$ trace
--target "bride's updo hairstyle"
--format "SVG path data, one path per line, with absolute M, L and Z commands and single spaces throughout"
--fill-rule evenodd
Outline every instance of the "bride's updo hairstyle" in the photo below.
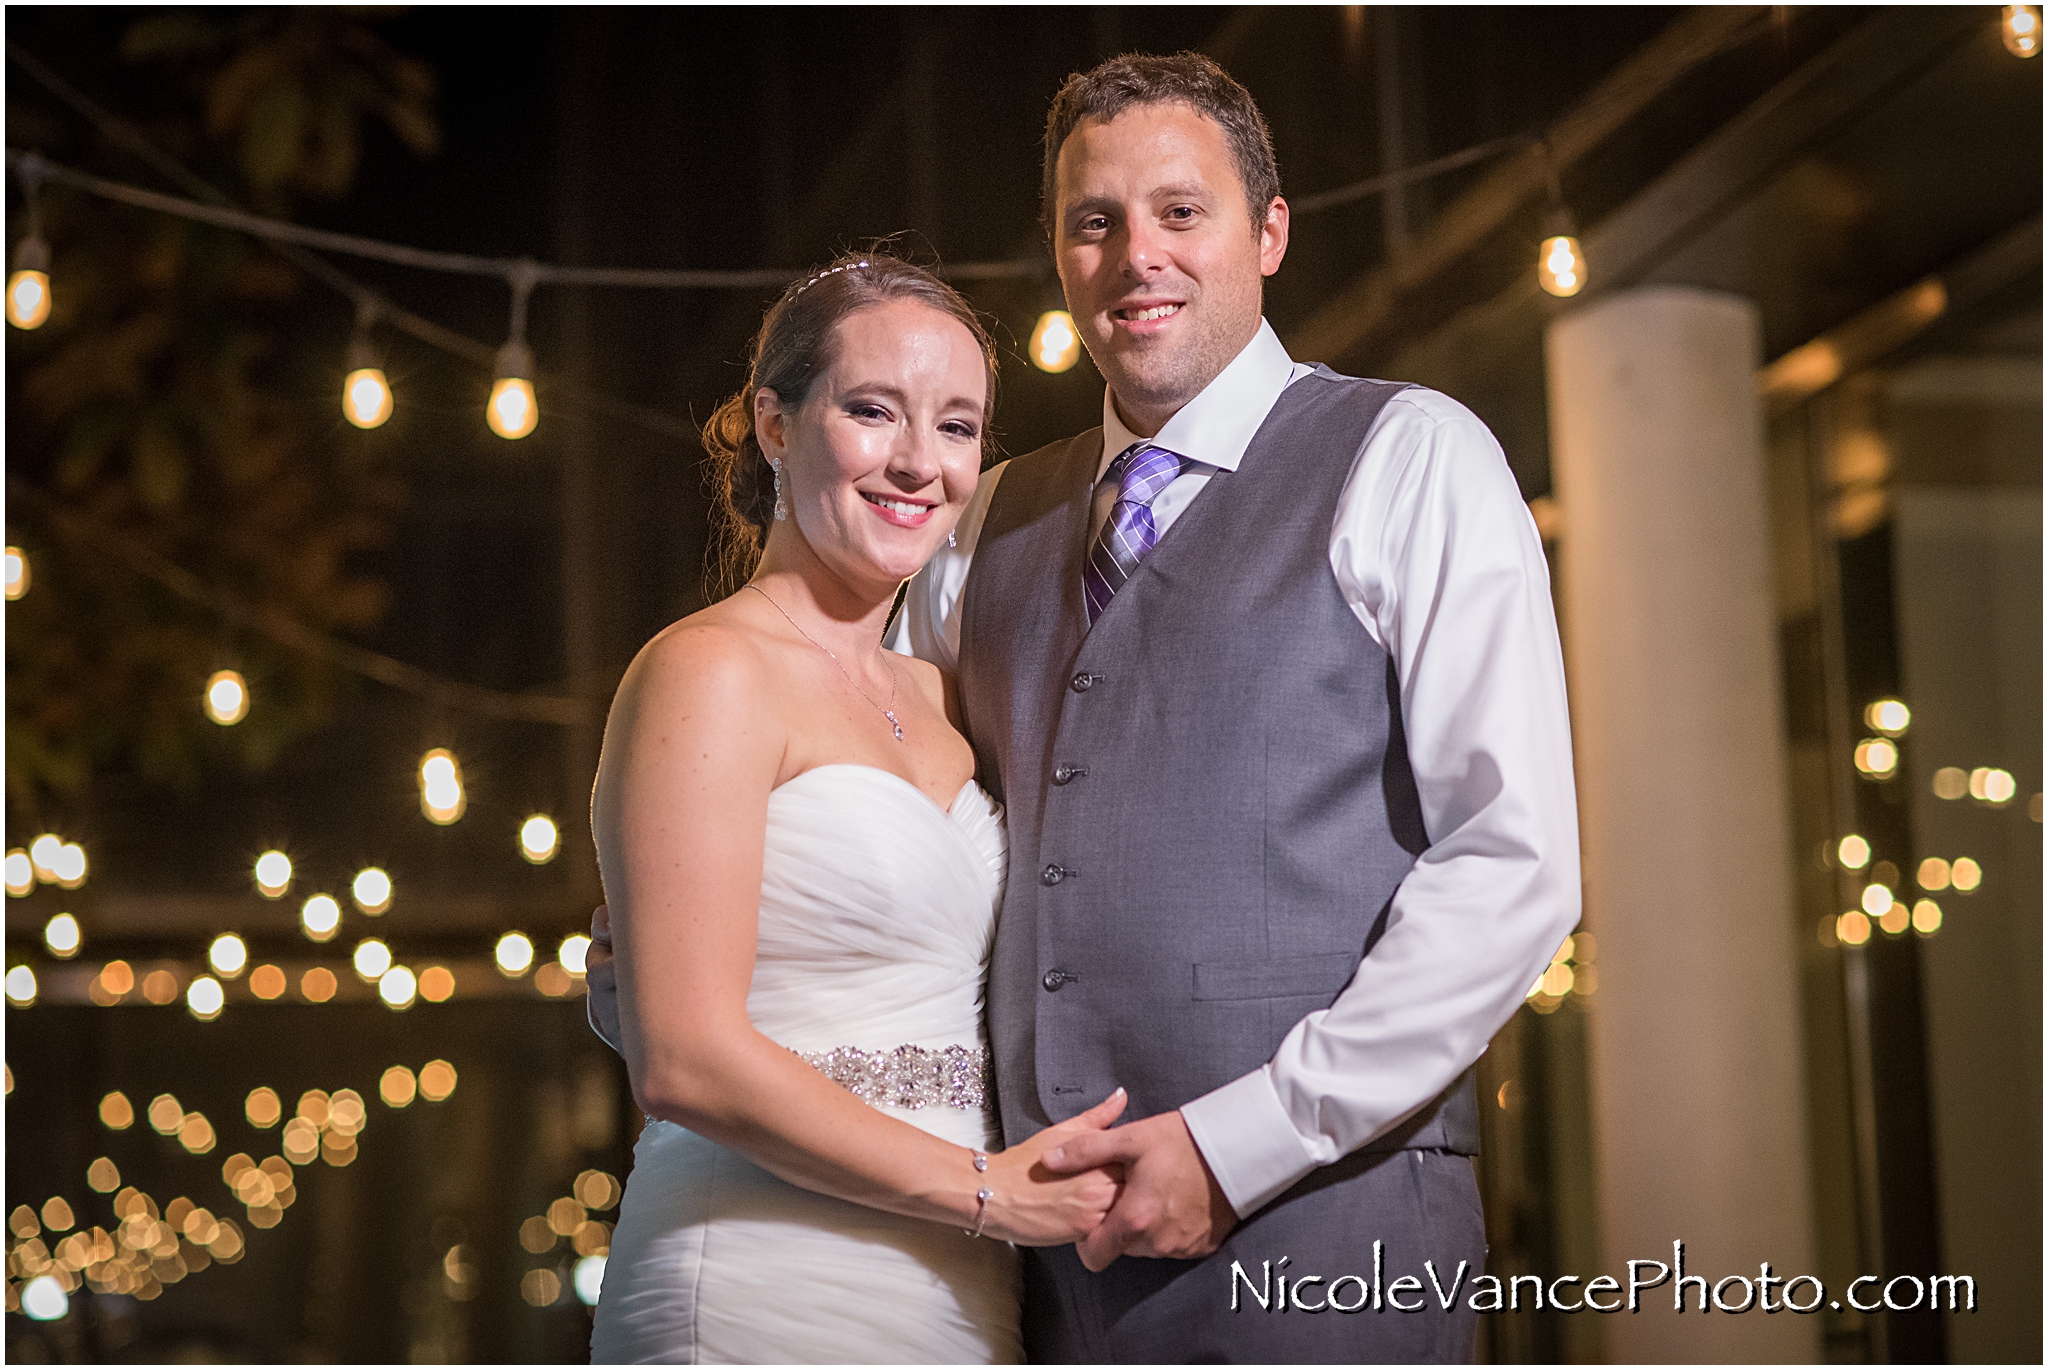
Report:
M 957 320 L 972 335 L 984 358 L 988 379 L 983 432 L 993 407 L 998 361 L 993 341 L 968 300 L 929 270 L 883 252 L 846 254 L 791 285 L 768 312 L 752 345 L 747 383 L 718 407 L 702 430 L 710 464 L 713 497 L 711 543 L 717 593 L 733 592 L 751 575 L 760 557 L 775 502 L 774 479 L 754 429 L 754 401 L 762 388 L 774 391 L 787 412 L 804 405 L 813 382 L 833 363 L 838 326 L 855 313 L 899 300 L 916 300 Z

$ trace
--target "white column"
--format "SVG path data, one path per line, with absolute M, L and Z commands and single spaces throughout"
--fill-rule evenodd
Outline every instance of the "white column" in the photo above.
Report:
M 1753 379 L 1760 361 L 1757 309 L 1737 297 L 1672 286 L 1622 292 L 1555 321 L 1546 337 L 1553 479 L 1562 514 L 1562 593 L 1584 846 L 1587 923 L 1598 938 L 1600 979 L 1589 1026 L 1603 1270 L 1626 1278 L 1628 1260 L 1672 1262 L 1674 1240 L 1685 1241 L 1687 1275 L 1758 1277 L 1767 1260 L 1775 1277 L 1816 1274 L 1806 1149 L 1791 836 L 1762 415 Z M 1806 1361 L 1819 1357 L 1821 1315 L 1697 1313 L 1697 1285 L 1678 1316 L 1671 1282 L 1643 1295 L 1642 1312 L 1603 1317 L 1609 1358 L 1618 1361 Z

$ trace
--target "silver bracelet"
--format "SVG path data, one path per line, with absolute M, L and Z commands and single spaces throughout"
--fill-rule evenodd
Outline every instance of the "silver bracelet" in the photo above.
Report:
M 976 1197 L 978 1207 L 976 1227 L 970 1231 L 963 1229 L 964 1234 L 974 1238 L 981 1238 L 988 1214 L 988 1205 L 994 1194 L 993 1189 L 983 1186 L 977 1190 Z M 986 1172 L 988 1165 L 988 1156 L 980 1151 L 973 1151 L 973 1163 L 977 1172 Z

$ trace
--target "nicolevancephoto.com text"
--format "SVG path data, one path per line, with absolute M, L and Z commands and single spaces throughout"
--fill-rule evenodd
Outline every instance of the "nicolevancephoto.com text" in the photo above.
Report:
M 1674 1311 L 1811 1314 L 1825 1308 L 1861 1312 L 1976 1312 L 1976 1279 L 1970 1275 L 1861 1275 L 1834 1297 L 1817 1275 L 1775 1275 L 1768 1260 L 1760 1262 L 1758 1276 L 1731 1274 L 1714 1277 L 1686 1272 L 1684 1240 L 1674 1240 L 1671 1262 L 1638 1258 L 1625 1262 L 1626 1276 L 1472 1275 L 1465 1260 L 1449 1271 L 1439 1271 L 1433 1258 L 1421 1262 L 1422 1274 L 1388 1272 L 1385 1243 L 1375 1239 L 1370 1274 L 1287 1272 L 1291 1257 L 1265 1260 L 1255 1274 L 1234 1260 L 1229 1271 L 1231 1310 L 1277 1313 L 1449 1312 L 1463 1299 L 1467 1308 L 1478 1313 L 1537 1311 L 1619 1313 L 1641 1312 L 1644 1294 L 1670 1285 Z

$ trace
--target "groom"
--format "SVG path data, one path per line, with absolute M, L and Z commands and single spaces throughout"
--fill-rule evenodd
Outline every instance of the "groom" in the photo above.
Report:
M 1044 222 L 1071 314 L 1107 386 L 1102 426 L 989 471 L 949 551 L 912 582 L 892 643 L 953 669 L 981 780 L 1007 805 L 1012 857 L 987 999 L 1005 1141 L 1012 1144 L 1125 1086 L 1133 1121 L 1048 1154 L 1055 1168 L 1124 1167 L 1122 1198 L 1079 1247 L 1026 1251 L 1025 1337 L 1034 1361 L 1467 1361 L 1477 1318 L 1466 1304 L 1486 1251 L 1472 1164 L 1479 1133 L 1470 1068 L 1579 917 L 1577 838 L 1562 667 L 1540 543 L 1495 440 L 1467 410 L 1433 391 L 1350 378 L 1292 360 L 1262 317 L 1262 280 L 1282 265 L 1289 227 L 1267 127 L 1247 92 L 1205 56 L 1122 56 L 1069 79 L 1049 111 L 1042 188 Z

